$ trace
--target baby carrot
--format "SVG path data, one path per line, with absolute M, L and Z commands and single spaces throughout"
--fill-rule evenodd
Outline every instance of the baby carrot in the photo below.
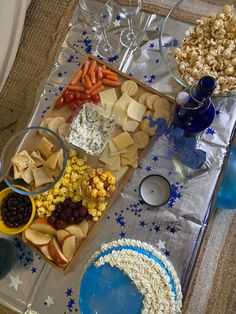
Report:
M 116 73 L 111 71 L 112 70 L 102 69 L 102 73 L 105 75 L 111 75 L 118 76 Z
M 118 81 L 118 77 L 113 75 L 106 75 L 106 79 L 114 81 Z
M 99 81 L 97 83 L 92 86 L 92 87 L 85 90 L 86 93 L 89 94 L 102 85 L 102 83 L 103 82 Z
M 72 79 L 70 83 L 70 85 L 76 85 L 79 81 L 81 78 L 82 74 L 82 70 L 80 68 L 75 74 Z
M 82 83 L 84 87 L 88 87 L 87 86 L 85 78 L 82 78 Z
M 102 68 L 101 67 L 97 67 L 97 75 L 98 79 L 102 79 L 103 77 Z
M 93 87 L 92 86 L 92 84 L 90 78 L 88 74 L 86 74 L 85 77 L 86 86 L 89 88 Z
M 69 84 L 68 89 L 74 91 L 79 91 L 83 92 L 84 91 L 84 87 L 82 86 L 76 86 L 70 85 Z
M 89 72 L 90 76 L 90 77 L 92 84 L 95 84 L 96 82 L 96 76 L 95 71 L 91 71 Z
M 93 91 L 91 92 L 91 96 L 99 93 L 104 90 L 104 86 L 102 85 L 100 86 Z
M 95 60 L 93 60 L 90 65 L 88 73 L 89 72 L 90 73 L 95 71 L 97 65 L 97 61 Z
M 89 69 L 90 63 L 90 61 L 86 60 L 84 64 L 83 69 L 82 78 L 84 78 L 87 73 Z
M 102 83 L 105 85 L 112 86 L 116 87 L 121 85 L 121 82 L 119 81 L 114 81 L 107 79 L 102 79 Z

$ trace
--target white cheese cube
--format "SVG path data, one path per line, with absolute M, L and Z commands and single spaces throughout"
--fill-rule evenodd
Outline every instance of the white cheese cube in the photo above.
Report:
M 99 93 L 101 105 L 105 108 L 107 103 L 114 105 L 117 101 L 117 97 L 116 93 L 115 88 L 109 88 L 111 89 L 107 89 Z
M 143 105 L 134 100 L 132 100 L 128 107 L 127 112 L 128 117 L 137 121 L 141 122 L 145 112 L 146 112 L 146 106 Z

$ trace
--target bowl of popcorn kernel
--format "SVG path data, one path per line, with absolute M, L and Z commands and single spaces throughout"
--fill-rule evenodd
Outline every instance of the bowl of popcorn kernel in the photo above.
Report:
M 160 52 L 163 61 L 166 65 L 168 70 L 175 80 L 185 87 L 189 86 L 194 82 L 207 75 L 214 77 L 217 81 L 217 87 L 214 93 L 215 96 L 229 96 L 236 95 L 236 45 L 235 41 L 236 31 L 236 8 L 234 0 L 223 1 L 219 0 L 207 1 L 197 1 L 181 0 L 170 11 L 165 18 L 161 27 L 161 33 L 159 38 Z
M 59 181 L 63 174 L 66 166 L 67 158 L 67 150 L 63 142 L 57 134 L 49 129 L 41 127 L 30 127 L 14 134 L 9 140 L 2 151 L 1 158 L 1 170 L 3 178 L 7 185 L 14 191 L 23 195 L 37 195 L 49 190 Z

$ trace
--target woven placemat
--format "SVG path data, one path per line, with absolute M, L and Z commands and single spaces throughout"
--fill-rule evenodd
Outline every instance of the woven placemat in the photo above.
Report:
M 180 4 L 178 9 L 176 9 L 175 14 L 173 14 L 174 17 L 182 20 L 189 21 L 195 21 L 201 17 L 208 15 L 221 9 L 222 5 L 222 0 L 185 0 Z M 147 12 L 154 13 L 165 16 L 170 10 L 172 8 L 180 1 L 178 0 L 145 0 L 143 2 L 142 9 Z M 118 0 L 119 3 L 124 5 L 128 2 L 125 0 Z M 229 0 L 229 3 L 236 4 L 234 0 Z
M 41 80 L 48 76 L 53 64 L 54 57 L 66 34 L 68 25 L 77 2 L 76 0 L 57 0 L 53 1 L 49 0 L 32 0 L 29 8 L 27 12 L 25 23 L 21 40 L 17 55 L 13 66 L 7 81 L 0 95 L 0 153 L 9 138 L 15 132 L 25 127 L 34 107 L 36 90 Z

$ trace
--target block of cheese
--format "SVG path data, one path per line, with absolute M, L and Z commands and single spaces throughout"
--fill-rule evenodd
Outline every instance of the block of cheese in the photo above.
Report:
M 106 103 L 104 108 L 107 113 L 110 114 L 112 113 L 114 104 L 109 102 L 107 103 Z
M 145 112 L 146 112 L 146 106 L 143 105 L 134 100 L 132 100 L 132 101 L 129 105 L 127 109 L 127 113 L 128 117 L 137 121 L 141 122 Z
M 113 173 L 118 181 L 120 180 L 127 170 L 128 168 L 128 166 L 121 166 L 120 170 L 116 171 L 113 172 Z
M 117 125 L 119 125 L 123 127 L 123 126 L 125 123 L 127 119 L 127 108 L 125 111 L 122 107 L 118 106 L 115 106 L 112 113 L 115 119 Z
M 115 88 L 109 88 L 111 89 L 107 89 L 99 93 L 101 105 L 102 105 L 105 109 L 107 104 L 111 105 L 113 107 L 114 105 L 117 101 L 117 97 L 116 93 Z
M 139 122 L 131 119 L 127 119 L 124 124 L 123 129 L 124 131 L 133 132 L 136 130 L 139 124 Z
M 138 153 L 137 155 L 138 149 L 138 145 L 135 143 L 133 144 L 128 147 L 126 152 L 121 155 L 122 156 L 130 160 L 134 160 L 135 158 L 135 161 L 138 157 Z
M 121 166 L 120 157 L 120 155 L 115 156 L 116 159 L 115 159 L 113 164 L 109 166 L 109 170 L 112 171 L 116 171 L 120 170 Z
M 131 145 L 134 144 L 134 140 L 132 138 L 129 134 L 129 133 L 125 131 L 125 132 L 122 133 L 118 135 L 112 139 L 113 143 L 117 146 L 118 150 L 122 150 L 122 149 L 126 148 Z
M 126 148 L 121 150 L 118 150 L 118 149 L 114 143 L 113 143 L 111 139 L 108 143 L 110 156 L 114 156 L 119 155 L 122 153 L 124 153 L 128 150 Z
M 119 107 L 123 109 L 125 111 L 126 111 L 129 105 L 133 100 L 132 98 L 125 93 L 117 100 L 116 104 L 115 102 L 114 110 L 117 107 Z
M 133 159 L 133 160 L 128 159 L 123 156 L 120 157 L 121 161 L 121 165 L 123 166 L 127 166 L 128 165 L 134 167 L 132 168 L 136 168 L 138 164 L 137 161 L 137 159 Z
M 107 165 L 110 166 L 114 164 L 116 162 L 117 158 L 117 157 L 121 158 L 118 156 L 111 157 L 109 153 L 109 148 L 107 144 L 102 154 L 100 155 L 99 160 L 103 162 Z

